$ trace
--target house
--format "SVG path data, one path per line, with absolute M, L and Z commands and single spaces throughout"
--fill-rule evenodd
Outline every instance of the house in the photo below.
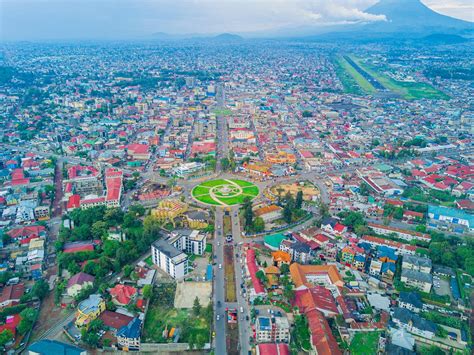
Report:
M 431 289 L 432 285 L 432 275 L 430 274 L 408 269 L 402 269 L 401 278 L 400 280 L 407 286 L 416 288 L 424 292 L 429 293 Z
M 420 296 L 417 292 L 406 292 L 402 291 L 399 295 L 398 300 L 398 306 L 409 310 L 412 312 L 419 313 L 422 311 L 423 307 L 423 303 Z
M 163 239 L 159 239 L 152 244 L 151 249 L 153 263 L 173 278 L 176 279 L 180 279 L 184 277 L 188 272 L 188 256 L 183 252 L 167 242 Z
M 117 340 L 118 346 L 119 344 L 120 349 L 127 351 L 133 350 L 134 351 L 140 351 L 141 331 L 142 321 L 138 318 L 133 318 L 127 325 L 122 327 L 118 330 L 116 334 Z
M 354 249 L 349 246 L 346 246 L 342 249 L 341 254 L 341 262 L 342 262 L 348 265 L 352 264 L 353 261 L 356 253 Z
M 421 257 L 412 255 L 407 255 L 403 257 L 402 264 L 402 269 L 418 271 L 419 272 L 426 273 L 430 273 L 432 268 L 432 263 L 430 259 L 425 257 Z
M 107 310 L 104 311 L 104 312 L 100 314 L 99 319 L 103 321 L 104 326 L 111 330 L 112 330 L 116 333 L 119 329 L 129 324 L 133 319 L 133 317 L 120 313 Z
M 325 317 L 335 317 L 339 312 L 336 302 L 330 290 L 322 286 L 316 285 L 309 288 L 297 290 L 295 292 L 294 305 L 297 306 L 300 312 L 306 312 L 315 309 L 323 313 Z
M 25 290 L 25 286 L 22 282 L 18 284 L 14 285 L 8 285 L 3 288 L 0 297 L 0 308 L 3 308 L 15 305 L 19 303 L 21 298 L 24 294 Z
M 35 342 L 28 347 L 26 353 L 28 355 L 49 355 L 56 354 L 79 355 L 87 355 L 87 351 L 78 347 L 54 340 L 44 339 L 39 341 Z
M 364 255 L 360 254 L 359 254 L 354 257 L 353 265 L 354 267 L 355 268 L 359 270 L 364 270 L 366 261 L 366 257 Z
M 88 327 L 91 321 L 97 319 L 102 312 L 105 311 L 106 305 L 104 299 L 100 295 L 96 294 L 92 294 L 86 299 L 80 302 L 77 308 L 76 313 L 76 319 L 75 323 L 77 327 Z
M 73 297 L 75 297 L 82 290 L 89 287 L 92 287 L 94 283 L 95 279 L 95 277 L 83 272 L 79 272 L 73 276 L 68 280 L 67 287 L 67 292 L 68 296 Z
M 437 329 L 437 325 L 433 322 L 425 319 L 416 314 L 409 311 L 408 309 L 398 307 L 394 309 L 392 315 L 392 319 L 395 324 L 411 333 L 427 339 L 432 339 L 435 335 Z
M 14 240 L 18 241 L 35 236 L 44 237 L 46 234 L 46 229 L 44 226 L 34 225 L 30 225 L 28 226 L 27 226 L 15 228 L 7 232 L 8 235 Z
M 281 218 L 282 218 L 282 213 L 283 209 L 280 207 L 276 205 L 270 205 L 255 209 L 254 213 L 256 217 L 261 217 L 265 223 L 270 223 Z
M 283 240 L 280 245 L 280 250 L 287 253 L 292 257 L 292 261 L 298 262 L 302 264 L 307 264 L 312 257 L 311 254 L 311 248 L 307 244 L 297 241 Z
M 368 226 L 375 232 L 379 234 L 388 236 L 393 234 L 397 236 L 398 238 L 403 239 L 408 241 L 417 240 L 426 242 L 430 242 L 431 238 L 428 234 L 399 228 L 372 223 L 369 223 Z
M 274 251 L 276 252 L 272 252 L 272 259 L 273 263 L 280 268 L 282 263 L 289 265 L 291 262 L 291 256 L 289 253 L 282 251 Z
M 415 340 L 412 335 L 407 332 L 404 328 L 400 328 L 402 329 L 397 329 L 393 331 L 390 335 L 391 339 L 391 344 L 392 344 L 399 347 L 413 352 L 414 354 L 413 350 L 415 345 Z
M 347 231 L 347 227 L 341 224 L 337 219 L 331 217 L 327 217 L 325 218 L 324 218 L 321 224 L 321 229 L 329 233 L 333 233 L 339 235 L 341 235 Z
M 112 301 L 116 304 L 123 306 L 125 306 L 129 304 L 131 300 L 135 297 L 137 293 L 137 289 L 131 286 L 119 284 L 118 284 L 109 290 L 109 292 L 112 297 Z
M 255 254 L 255 250 L 249 247 L 246 251 L 246 255 L 247 275 L 250 275 L 250 280 L 251 278 L 253 288 L 250 291 L 250 299 L 252 300 L 259 296 L 263 296 L 266 294 L 265 289 L 260 279 L 256 275 L 257 271 L 259 270 L 256 261 Z

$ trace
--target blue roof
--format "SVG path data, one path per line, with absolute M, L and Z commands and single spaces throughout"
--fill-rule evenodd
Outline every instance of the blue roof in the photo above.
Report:
M 398 257 L 395 252 L 395 249 L 385 246 L 378 246 L 377 250 L 377 254 L 378 258 L 388 257 L 389 259 L 397 261 Z
M 44 339 L 46 340 L 41 340 L 34 343 L 28 347 L 28 350 L 35 353 L 43 355 L 75 355 L 86 354 L 85 350 L 78 347 L 74 346 L 54 340 Z
M 452 218 L 463 219 L 468 221 L 470 229 L 474 226 L 474 215 L 468 213 L 462 210 L 454 208 L 450 208 L 441 206 L 435 206 L 429 205 L 428 208 L 428 213 L 433 213 L 431 214 L 438 215 L 447 216 Z
M 118 330 L 117 335 L 118 336 L 126 338 L 131 338 L 135 339 L 140 337 L 141 321 L 139 318 L 135 318 L 127 325 L 122 327 Z
M 356 255 L 355 258 L 355 260 L 359 262 L 363 262 L 365 261 L 365 257 L 361 255 Z
M 385 262 L 382 264 L 381 271 L 384 273 L 390 270 L 391 271 L 395 273 L 396 267 L 394 263 L 389 262 Z
M 212 280 L 212 265 L 210 264 L 207 265 L 206 274 L 206 281 L 208 281 Z
M 259 320 L 259 326 L 260 330 L 267 330 L 271 329 L 270 320 L 270 318 L 266 317 L 260 317 Z

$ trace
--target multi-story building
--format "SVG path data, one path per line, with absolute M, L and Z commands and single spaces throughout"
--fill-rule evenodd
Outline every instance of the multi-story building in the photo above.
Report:
M 431 321 L 423 318 L 416 314 L 411 312 L 407 309 L 403 308 L 395 308 L 392 315 L 393 322 L 400 327 L 405 329 L 414 334 L 424 338 L 431 339 L 434 337 L 437 329 L 437 325 Z
M 401 278 L 400 280 L 407 286 L 416 288 L 424 292 L 429 293 L 431 289 L 432 285 L 432 275 L 430 274 L 417 271 L 408 269 L 402 269 Z
M 409 241 L 413 240 L 417 240 L 426 242 L 430 242 L 431 238 L 428 234 L 394 227 L 377 224 L 373 223 L 369 223 L 368 226 L 373 229 L 377 233 L 383 235 L 388 235 L 395 234 L 399 238 Z
M 134 351 L 139 351 L 140 349 L 141 335 L 140 337 L 142 323 L 140 319 L 136 317 L 127 325 L 122 327 L 117 331 L 116 335 L 118 344 L 121 349 L 127 351 L 133 350 Z
M 399 307 L 404 308 L 416 313 L 420 313 L 422 311 L 423 307 L 423 303 L 420 296 L 417 292 L 400 292 L 399 298 L 398 299 L 398 303 Z
M 183 252 L 167 242 L 167 241 L 161 239 L 156 241 L 152 245 L 152 259 L 154 264 L 164 271 L 174 279 L 180 279 L 184 277 L 188 272 L 188 256 Z
M 290 328 L 289 323 L 286 317 L 270 317 L 262 316 L 257 318 L 256 323 L 256 340 L 258 343 L 275 342 L 284 342 L 288 343 L 290 339 Z
M 187 253 L 198 255 L 202 255 L 205 250 L 207 238 L 205 234 L 201 233 L 197 230 L 185 229 L 179 229 L 170 233 L 168 237 L 167 241 L 176 248 Z
M 79 303 L 76 313 L 76 319 L 75 324 L 79 327 L 84 327 L 82 326 L 88 327 L 90 323 L 97 318 L 98 318 L 101 313 L 106 309 L 106 305 L 104 299 L 100 295 L 96 294 L 92 294 L 86 299 Z
M 418 271 L 419 272 L 426 273 L 430 274 L 432 267 L 432 263 L 430 259 L 428 258 L 411 255 L 405 255 L 403 258 L 402 265 L 402 269 Z

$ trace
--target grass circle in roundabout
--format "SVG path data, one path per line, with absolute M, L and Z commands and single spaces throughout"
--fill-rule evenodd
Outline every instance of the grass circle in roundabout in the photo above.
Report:
M 206 181 L 194 187 L 192 193 L 193 198 L 202 203 L 210 205 L 224 206 L 228 206 L 242 204 L 246 198 L 250 198 L 251 200 L 258 196 L 259 190 L 255 184 L 247 181 L 235 179 L 217 179 Z

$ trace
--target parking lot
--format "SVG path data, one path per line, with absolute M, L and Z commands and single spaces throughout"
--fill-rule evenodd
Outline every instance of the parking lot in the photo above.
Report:
M 449 279 L 442 277 L 434 276 L 433 279 L 433 286 L 434 292 L 438 295 L 442 296 L 447 295 L 451 297 L 452 298 Z

